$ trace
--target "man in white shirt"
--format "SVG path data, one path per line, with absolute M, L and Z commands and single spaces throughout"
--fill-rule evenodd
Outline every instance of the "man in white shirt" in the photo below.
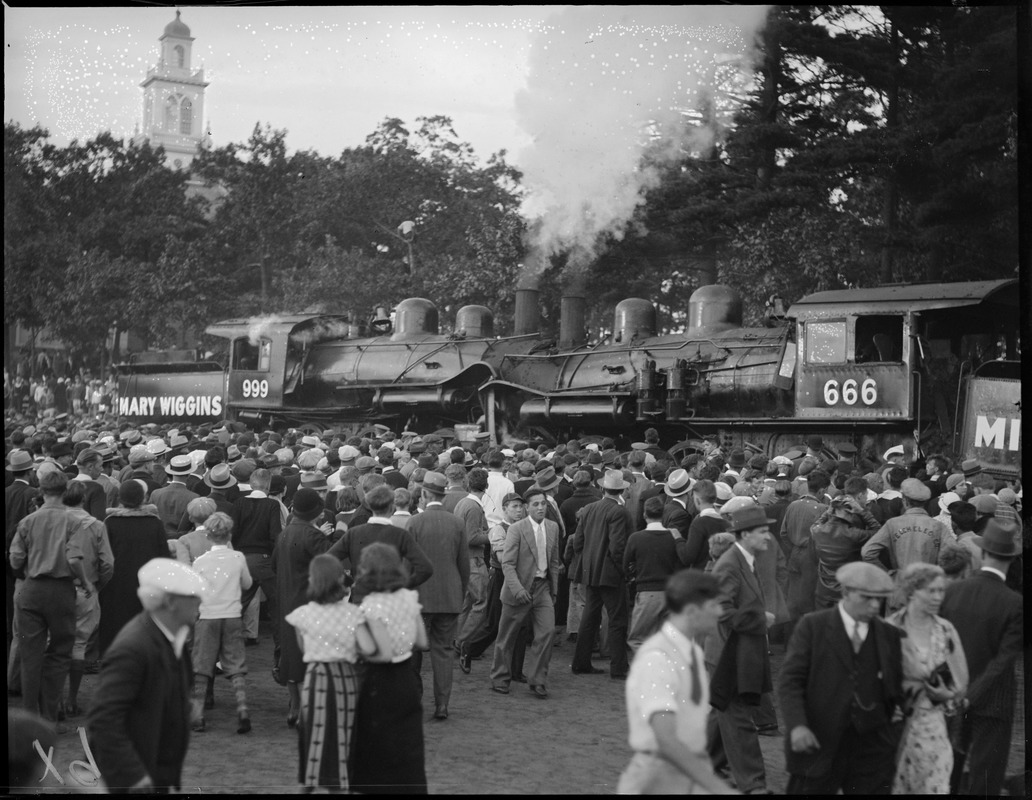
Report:
M 502 469 L 504 462 L 504 457 L 499 450 L 493 450 L 488 454 L 486 462 L 488 467 L 488 486 L 485 493 L 492 503 L 485 505 L 485 511 L 489 528 L 496 526 L 502 522 L 503 517 L 502 510 L 504 498 L 509 494 L 515 491 L 513 482 L 503 474 Z
M 721 612 L 719 583 L 715 577 L 697 570 L 682 570 L 669 577 L 664 591 L 668 615 L 660 630 L 644 642 L 631 665 L 625 689 L 629 728 L 629 743 L 634 753 L 618 784 L 618 793 L 697 794 L 730 794 L 734 792 L 716 776 L 706 753 L 706 726 L 709 707 L 709 688 L 703 653 L 697 641 L 715 633 Z

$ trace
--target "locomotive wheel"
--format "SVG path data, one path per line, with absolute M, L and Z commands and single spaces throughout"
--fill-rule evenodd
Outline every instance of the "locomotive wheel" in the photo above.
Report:
M 298 430 L 307 435 L 311 434 L 316 435 L 321 435 L 326 428 L 324 425 L 312 422 L 306 422 L 297 427 Z

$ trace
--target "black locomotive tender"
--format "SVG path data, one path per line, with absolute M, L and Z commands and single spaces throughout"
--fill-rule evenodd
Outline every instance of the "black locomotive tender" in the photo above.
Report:
M 128 419 L 199 421 L 223 418 L 261 426 L 360 431 L 377 423 L 424 432 L 451 425 L 463 433 L 483 429 L 497 442 L 521 438 L 592 434 L 640 436 L 645 427 L 659 428 L 665 443 L 716 436 L 726 443 L 750 441 L 771 454 L 785 450 L 807 433 L 821 432 L 829 443 L 849 441 L 874 454 L 904 439 L 982 461 L 987 469 L 1005 476 L 1020 468 L 1019 290 L 1014 279 L 824 291 L 801 298 L 781 317 L 767 317 L 764 327 L 742 328 L 742 302 L 736 290 L 722 285 L 703 286 L 690 297 L 687 331 L 658 336 L 655 307 L 647 299 L 629 298 L 616 305 L 612 333 L 599 342 L 585 340 L 583 298 L 564 296 L 558 341 L 541 335 L 537 290 L 517 289 L 515 334 L 496 338 L 490 309 L 467 305 L 458 311 L 453 334 L 440 334 L 438 310 L 428 299 L 409 298 L 396 305 L 394 324 L 382 318 L 373 332 L 345 316 L 300 315 L 227 320 L 210 326 L 206 332 L 229 340 L 229 364 L 183 359 L 121 365 L 119 412 Z

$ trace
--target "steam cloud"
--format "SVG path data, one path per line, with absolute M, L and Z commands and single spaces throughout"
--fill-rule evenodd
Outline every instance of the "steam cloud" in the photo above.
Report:
M 698 109 L 714 84 L 751 77 L 750 48 L 767 12 L 766 6 L 596 6 L 568 8 L 549 20 L 553 27 L 534 40 L 527 88 L 516 95 L 517 120 L 535 141 L 518 159 L 529 192 L 522 211 L 528 220 L 528 253 L 520 285 L 533 285 L 553 254 L 567 253 L 567 280 L 575 282 L 598 256 L 606 235 L 621 239 L 646 190 L 659 183 L 658 165 L 681 156 L 686 148 L 698 149 L 712 140 L 713 132 L 686 124 L 684 111 Z M 653 167 L 641 164 L 647 148 Z

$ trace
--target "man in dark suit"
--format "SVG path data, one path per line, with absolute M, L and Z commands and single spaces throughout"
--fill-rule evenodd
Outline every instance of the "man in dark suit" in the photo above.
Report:
M 1014 664 L 1023 647 L 1023 607 L 1021 595 L 1004 585 L 1011 561 L 1020 554 L 1020 534 L 1016 525 L 1008 520 L 990 520 L 982 535 L 974 537 L 974 543 L 982 550 L 982 568 L 969 578 L 948 585 L 940 614 L 954 624 L 959 634 L 968 665 L 970 676 L 966 699 L 968 706 L 962 717 L 953 722 L 959 729 L 959 749 L 954 750 L 954 769 L 951 778 L 951 793 L 995 796 L 1000 794 L 1007 764 L 1016 697 Z M 963 781 L 965 761 L 968 765 L 967 781 Z
M 753 716 L 763 693 L 772 690 L 766 631 L 774 623 L 774 615 L 766 611 L 764 595 L 756 570 L 756 555 L 773 545 L 769 529 L 770 521 L 760 506 L 751 505 L 732 512 L 730 529 L 737 541 L 720 557 L 712 571 L 721 583 L 723 612 L 717 636 L 707 638 L 707 663 L 715 664 L 711 685 L 711 704 L 716 710 L 716 720 L 732 774 L 739 790 L 748 793 L 766 791 L 765 770 Z
M 582 556 L 573 552 L 573 536 L 579 524 L 579 515 L 583 508 L 601 499 L 601 493 L 593 485 L 593 472 L 589 469 L 581 469 L 574 473 L 572 482 L 573 494 L 560 505 L 560 512 L 567 535 L 562 554 L 563 561 L 567 568 L 566 573 L 569 588 L 568 595 L 567 620 L 568 640 L 575 643 L 584 607 L 584 593 L 581 564 Z
M 573 552 L 582 554 L 582 581 L 585 586 L 585 604 L 578 632 L 578 637 L 571 667 L 574 674 L 601 674 L 603 670 L 592 666 L 590 656 L 604 605 L 609 617 L 610 676 L 614 679 L 625 679 L 629 670 L 626 640 L 628 620 L 628 602 L 626 581 L 622 569 L 624 551 L 629 533 L 630 521 L 622 500 L 622 493 L 629 485 L 617 470 L 608 470 L 601 486 L 605 494 L 603 499 L 585 507 L 573 539 Z
M 692 520 L 692 513 L 689 509 L 689 494 L 696 483 L 684 469 L 679 469 L 674 471 L 667 477 L 664 492 L 667 498 L 663 511 L 662 523 L 665 527 L 677 530 L 683 539 L 687 539 Z
M 139 595 L 145 610 L 126 624 L 106 651 L 87 725 L 93 754 L 107 789 L 117 793 L 155 791 L 167 793 L 180 787 L 181 772 L 188 745 L 191 717 L 201 714 L 189 696 L 192 677 L 191 660 L 185 642 L 196 621 L 206 581 L 190 567 L 171 559 L 151 559 L 139 572 Z
M 532 615 L 533 642 L 531 646 L 529 668 L 525 670 L 531 693 L 542 699 L 547 697 L 546 682 L 552 649 L 552 641 L 555 624 L 554 606 L 559 587 L 561 563 L 559 555 L 559 526 L 547 517 L 548 499 L 545 490 L 536 487 L 529 489 L 525 497 L 529 516 L 509 526 L 500 560 L 503 577 L 501 592 L 502 606 L 492 668 L 492 690 L 504 694 L 508 694 L 511 675 L 510 666 L 516 643 L 528 614 Z
M 787 733 L 785 738 L 786 768 L 790 775 L 787 791 L 791 794 L 835 794 L 840 789 L 846 794 L 889 794 L 894 773 L 898 733 L 891 724 L 894 710 L 903 701 L 901 631 L 878 617 L 881 603 L 894 592 L 894 583 L 882 569 L 858 560 L 838 569 L 835 577 L 842 589 L 842 598 L 835 607 L 802 616 L 792 634 L 778 680 L 778 695 Z
M 184 481 L 193 469 L 192 459 L 185 455 L 174 455 L 164 470 L 169 476 L 169 481 L 165 486 L 154 491 L 150 500 L 157 508 L 165 528 L 167 538 L 176 539 L 179 535 L 179 525 L 191 500 L 196 499 L 199 495 L 189 489 Z
M 433 575 L 434 567 L 408 530 L 391 524 L 390 519 L 394 506 L 394 495 L 389 486 L 381 485 L 370 490 L 364 497 L 372 515 L 365 524 L 350 526 L 328 552 L 338 558 L 351 572 L 356 573 L 362 550 L 371 543 L 378 542 L 388 544 L 396 548 L 409 567 L 409 580 L 407 588 L 415 589 Z M 351 602 L 360 604 L 365 595 L 359 591 L 353 591 L 350 598 Z
M 423 493 L 427 501 L 425 510 L 411 518 L 406 530 L 428 558 L 433 568 L 433 575 L 418 588 L 423 618 L 429 639 L 435 703 L 434 720 L 448 719 L 448 704 L 450 699 L 455 653 L 452 646 L 457 634 L 457 624 L 470 576 L 470 560 L 469 541 L 464 524 L 452 513 L 445 510 L 442 503 L 448 482 L 443 474 L 429 471 L 424 478 Z M 412 664 L 419 674 L 422 664 L 422 653 L 416 650 Z

